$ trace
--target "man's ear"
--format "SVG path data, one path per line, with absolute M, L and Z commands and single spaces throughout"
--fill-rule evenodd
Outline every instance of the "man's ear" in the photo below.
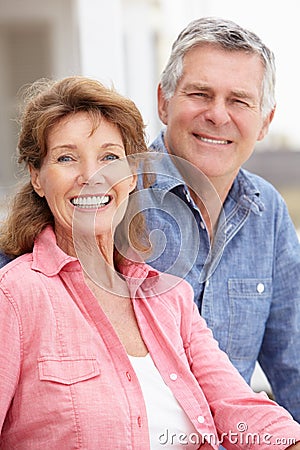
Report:
M 267 116 L 264 120 L 257 140 L 259 141 L 263 140 L 266 135 L 267 135 L 269 128 L 270 125 L 274 117 L 276 106 L 272 109 L 272 110 Z
M 30 175 L 31 183 L 35 191 L 40 197 L 44 197 L 44 192 L 40 182 L 40 171 L 32 166 L 30 164 L 29 166 L 29 171 Z
M 168 119 L 168 100 L 166 100 L 164 95 L 160 83 L 158 86 L 157 92 L 158 112 L 160 119 L 164 125 L 167 125 Z

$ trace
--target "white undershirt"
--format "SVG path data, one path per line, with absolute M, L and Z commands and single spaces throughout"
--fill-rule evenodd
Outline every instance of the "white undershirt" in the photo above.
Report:
M 131 363 L 139 381 L 143 393 L 148 419 L 148 423 L 150 439 L 150 446 L 151 450 L 191 450 L 198 449 L 200 445 L 200 440 L 199 436 L 190 420 L 177 401 L 169 387 L 164 382 L 149 353 L 144 357 L 135 357 L 128 355 Z

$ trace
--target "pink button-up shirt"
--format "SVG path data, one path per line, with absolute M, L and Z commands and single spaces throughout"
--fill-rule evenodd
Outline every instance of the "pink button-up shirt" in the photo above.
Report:
M 124 348 L 96 299 L 85 283 L 79 260 L 65 254 L 57 245 L 52 229 L 48 227 L 38 237 L 32 254 L 23 255 L 0 270 L 0 449 L 10 450 L 126 449 L 149 450 L 149 441 L 146 411 L 141 388 Z M 246 438 L 254 440 L 253 449 L 268 450 L 273 443 L 280 450 L 293 443 L 287 439 L 300 440 L 300 426 L 292 421 L 288 413 L 273 403 L 263 394 L 254 394 L 241 378 L 217 345 L 194 304 L 191 288 L 187 283 L 165 274 L 159 274 L 145 264 L 124 265 L 122 270 L 127 277 L 136 316 L 145 343 L 161 375 L 205 442 L 202 448 L 218 448 L 218 436 L 227 448 L 250 448 L 245 444 Z M 162 449 L 168 438 L 168 430 L 162 429 Z

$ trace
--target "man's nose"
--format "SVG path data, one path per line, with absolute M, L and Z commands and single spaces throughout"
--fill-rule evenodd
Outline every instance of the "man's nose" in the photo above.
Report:
M 221 99 L 213 99 L 207 106 L 207 108 L 204 114 L 205 118 L 212 123 L 217 126 L 222 126 L 229 122 L 230 120 L 230 116 L 229 112 L 228 107 L 225 100 Z

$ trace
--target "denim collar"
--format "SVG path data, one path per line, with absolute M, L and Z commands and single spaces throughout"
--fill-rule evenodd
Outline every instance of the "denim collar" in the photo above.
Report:
M 159 168 L 155 167 L 156 179 L 152 186 L 154 188 L 158 188 L 166 192 L 164 195 L 168 192 L 181 185 L 185 191 L 188 192 L 188 188 L 185 183 L 182 176 L 173 163 L 164 143 L 164 130 L 163 128 L 150 147 L 150 151 L 159 153 L 163 155 Z M 231 198 L 237 203 L 251 209 L 254 213 L 259 214 L 266 208 L 260 198 L 260 191 L 251 177 L 251 173 L 246 170 L 241 168 L 236 176 L 225 203 Z
M 152 186 L 154 188 L 158 188 L 162 190 L 167 192 L 172 190 L 178 186 L 185 186 L 185 183 L 180 173 L 173 163 L 164 143 L 164 130 L 161 130 L 160 134 L 157 137 L 153 142 L 150 147 L 150 152 L 155 152 L 163 155 L 161 159 L 157 158 L 151 160 L 152 165 L 152 169 L 154 170 L 156 178 Z

